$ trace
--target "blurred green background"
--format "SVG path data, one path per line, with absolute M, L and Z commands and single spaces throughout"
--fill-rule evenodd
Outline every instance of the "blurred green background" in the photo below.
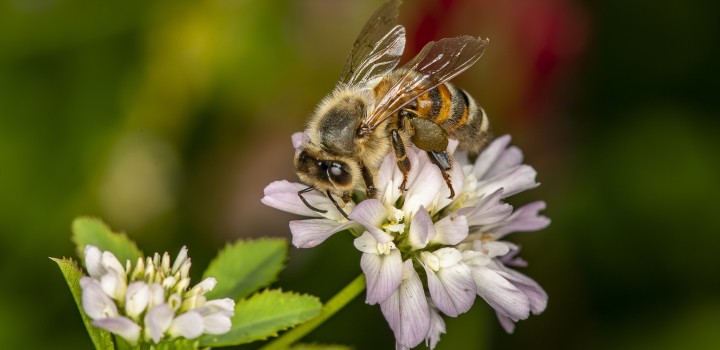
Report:
M 224 242 L 250 236 L 289 236 L 288 216 L 260 204 L 263 186 L 276 179 L 294 179 L 290 133 L 302 129 L 306 116 L 332 87 L 355 37 L 379 1 L 290 0 L 257 1 L 151 1 L 1 0 L 0 5 L 0 270 L 0 348 L 91 348 L 62 275 L 48 257 L 74 256 L 69 227 L 75 215 L 100 215 L 115 229 L 126 231 L 147 252 L 170 250 L 174 255 L 184 243 L 189 246 L 197 277 Z M 714 1 L 642 0 L 635 1 L 545 0 L 529 1 L 407 0 L 401 10 L 401 21 L 408 29 L 408 53 L 414 54 L 429 40 L 468 33 L 492 39 L 484 58 L 454 81 L 473 94 L 491 116 L 496 134 L 510 133 L 537 171 L 541 187 L 513 199 L 516 204 L 543 198 L 554 223 L 544 231 L 511 237 L 524 246 L 523 255 L 531 264 L 524 272 L 541 283 L 551 296 L 547 312 L 519 323 L 514 335 L 503 334 L 489 307 L 479 300 L 470 313 L 450 321 L 438 349 L 494 348 L 603 349 L 720 349 L 720 222 L 718 218 L 720 186 L 720 97 L 720 3 Z M 326 300 L 359 273 L 358 253 L 347 237 L 337 236 L 315 250 L 294 250 L 277 286 L 317 295 Z M 377 306 L 367 306 L 359 299 L 305 339 L 309 341 L 350 344 L 359 349 L 392 347 L 392 336 Z

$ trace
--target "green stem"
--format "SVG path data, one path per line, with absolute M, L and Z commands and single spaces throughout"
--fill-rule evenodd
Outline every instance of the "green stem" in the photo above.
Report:
M 318 315 L 314 318 L 306 322 L 286 333 L 277 339 L 261 348 L 263 350 L 287 349 L 294 343 L 313 330 L 341 309 L 363 291 L 366 286 L 366 281 L 364 275 L 362 274 L 357 277 L 334 296 L 325 304 Z

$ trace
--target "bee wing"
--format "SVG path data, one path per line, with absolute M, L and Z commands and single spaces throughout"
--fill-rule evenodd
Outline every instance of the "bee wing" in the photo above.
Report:
M 365 130 L 373 130 L 384 121 L 405 105 L 424 93 L 451 79 L 464 71 L 477 61 L 482 55 L 489 40 L 468 36 L 448 38 L 428 43 L 421 52 L 398 71 L 401 75 L 378 101 L 375 107 L 360 127 Z
M 374 77 L 388 73 L 397 66 L 405 46 L 405 28 L 397 24 L 398 10 L 401 0 L 390 0 L 376 10 L 363 28 L 355 42 L 341 74 L 340 82 L 350 85 L 354 85 L 365 82 Z

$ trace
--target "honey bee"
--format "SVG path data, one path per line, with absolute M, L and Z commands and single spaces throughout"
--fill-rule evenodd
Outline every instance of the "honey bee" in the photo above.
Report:
M 397 23 L 400 0 L 390 0 L 375 11 L 356 40 L 335 89 L 323 99 L 309 119 L 302 144 L 296 152 L 294 163 L 299 179 L 310 187 L 297 192 L 301 199 L 311 210 L 325 212 L 313 207 L 303 198 L 303 194 L 315 189 L 327 195 L 343 215 L 347 216 L 341 208 L 349 201 L 354 190 L 365 188 L 367 197 L 375 197 L 376 191 L 373 180 L 385 156 L 393 151 L 404 180 L 398 189 L 405 191 L 411 164 L 404 149 L 409 142 L 426 152 L 430 159 L 440 170 L 450 191 L 450 199 L 455 195 L 450 176 L 453 161 L 447 151 L 449 137 L 458 140 L 460 149 L 477 154 L 491 138 L 488 118 L 471 95 L 447 82 L 467 69 L 479 59 L 488 43 L 487 39 L 465 36 L 444 39 L 429 43 L 412 59 L 401 67 L 397 67 L 405 45 L 405 28 Z M 340 205 L 334 196 L 342 200 Z

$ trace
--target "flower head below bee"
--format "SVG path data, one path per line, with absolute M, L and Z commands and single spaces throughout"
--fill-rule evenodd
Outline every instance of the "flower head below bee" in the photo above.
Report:
M 124 266 L 110 251 L 102 251 L 93 245 L 86 245 L 84 251 L 85 264 L 89 276 L 81 277 L 83 311 L 93 320 L 92 325 L 106 330 L 123 338 L 131 344 L 145 343 L 156 344 L 166 340 L 171 341 L 179 338 L 194 339 L 203 334 L 225 334 L 231 329 L 231 319 L 234 314 L 234 300 L 227 298 L 208 301 L 204 295 L 215 287 L 217 281 L 210 276 L 190 289 L 189 271 L 191 264 L 186 247 L 182 248 L 174 262 L 172 262 L 168 253 L 154 255 L 145 259 L 139 258 L 134 265 L 128 260 Z
M 515 322 L 544 311 L 548 296 L 536 282 L 507 266 L 524 266 L 524 261 L 516 257 L 520 247 L 502 239 L 512 232 L 541 230 L 551 221 L 538 213 L 545 207 L 544 202 L 534 202 L 516 209 L 504 202 L 504 198 L 538 186 L 535 169 L 523 163 L 523 154 L 517 147 L 509 146 L 510 136 L 495 139 L 472 163 L 463 152 L 454 152 L 457 142 L 450 141 L 449 153 L 455 153 L 451 179 L 456 195 L 453 199 L 440 171 L 423 152 L 415 148 L 406 149 L 411 165 L 405 192 L 399 189 L 403 176 L 392 153 L 386 156 L 376 175 L 377 198 L 355 197 L 343 207 L 349 214 L 347 219 L 338 211 L 331 199 L 319 192 L 305 193 L 305 203 L 297 194 L 307 186 L 286 181 L 273 182 L 266 187 L 263 203 L 275 208 L 311 218 L 290 222 L 294 245 L 300 248 L 314 247 L 335 233 L 348 229 L 355 235 L 354 245 L 362 254 L 360 264 L 367 281 L 366 303 L 379 305 L 394 334 L 399 348 L 413 348 L 424 340 L 433 348 L 446 328 L 440 314 L 455 317 L 469 310 L 478 295 L 495 310 L 501 324 L 507 332 L 513 332 Z M 293 135 L 294 145 L 299 145 L 303 133 Z M 307 204 L 321 211 L 310 209 Z

